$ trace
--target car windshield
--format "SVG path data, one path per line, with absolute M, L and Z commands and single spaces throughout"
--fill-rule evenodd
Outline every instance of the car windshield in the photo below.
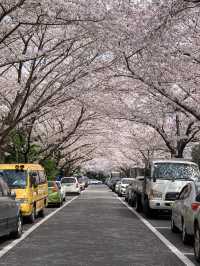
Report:
M 27 184 L 27 171 L 15 170 L 0 170 L 0 177 L 8 184 L 9 188 L 25 188 Z
M 122 184 L 131 184 L 132 182 L 132 180 L 128 179 L 124 179 L 123 181 L 122 179 Z
M 63 178 L 61 181 L 61 183 L 76 183 L 76 180 L 73 178 Z
M 154 176 L 159 179 L 167 179 L 171 180 L 178 179 L 193 179 L 200 178 L 200 174 L 199 171 L 198 166 L 192 164 L 182 163 L 158 163 L 154 164 Z

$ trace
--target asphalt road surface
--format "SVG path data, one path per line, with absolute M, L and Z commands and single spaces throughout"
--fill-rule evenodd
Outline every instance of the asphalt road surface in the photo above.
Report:
M 169 228 L 170 222 L 168 217 L 160 217 L 157 219 L 148 221 L 135 213 L 133 209 L 126 206 L 123 199 L 120 199 L 106 187 L 102 185 L 95 186 L 91 186 L 78 197 L 69 197 L 67 203 L 61 208 L 56 210 L 55 208 L 47 209 L 47 214 L 46 218 L 38 220 L 34 226 L 26 225 L 25 224 L 23 238 L 13 242 L 4 238 L 0 238 L 0 266 L 20 266 L 24 265 L 31 266 L 49 266 L 53 265 L 62 266 L 141 266 L 157 266 L 195 265 L 192 246 L 185 246 L 181 244 L 181 239 L 179 234 L 172 234 Z

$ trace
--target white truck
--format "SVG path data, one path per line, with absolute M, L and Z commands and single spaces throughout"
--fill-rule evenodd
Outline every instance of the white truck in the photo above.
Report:
M 154 160 L 150 163 L 149 167 L 145 169 L 145 176 L 138 176 L 134 181 L 131 186 L 132 194 L 132 203 L 136 208 L 137 212 L 143 211 L 147 217 L 157 213 L 159 211 L 170 211 L 173 203 L 179 193 L 185 184 L 189 181 L 200 182 L 200 174 L 199 170 L 198 165 L 194 163 L 187 160 L 181 159 L 172 159 L 170 160 L 162 159 L 160 160 Z

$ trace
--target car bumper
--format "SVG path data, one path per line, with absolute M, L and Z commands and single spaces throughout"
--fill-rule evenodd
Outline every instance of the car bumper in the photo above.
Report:
M 69 193 L 80 193 L 80 188 L 69 188 L 65 190 L 65 195 Z
M 174 202 L 173 201 L 169 201 L 159 200 L 160 199 L 156 200 L 156 199 L 154 200 L 150 200 L 149 202 L 149 206 L 151 209 L 162 210 L 171 210 Z

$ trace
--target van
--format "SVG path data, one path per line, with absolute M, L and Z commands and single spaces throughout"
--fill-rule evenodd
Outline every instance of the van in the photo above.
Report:
M 16 199 L 20 204 L 20 211 L 22 216 L 28 218 L 29 222 L 33 223 L 38 215 L 44 216 L 44 209 L 47 205 L 48 193 L 48 187 L 47 180 L 44 169 L 41 165 L 37 164 L 0 164 L 0 176 L 8 185 L 12 192 L 16 193 Z

